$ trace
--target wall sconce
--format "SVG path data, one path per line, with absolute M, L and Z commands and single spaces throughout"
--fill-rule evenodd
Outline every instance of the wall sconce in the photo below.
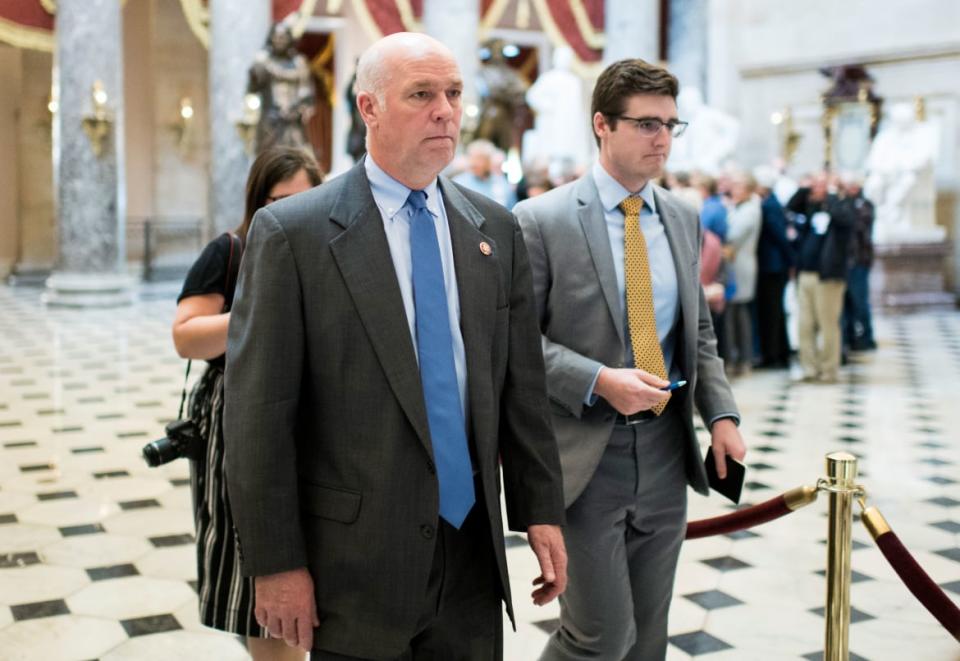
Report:
M 111 131 L 113 120 L 107 107 L 108 97 L 101 81 L 97 80 L 93 84 L 91 93 L 93 104 L 93 112 L 82 117 L 82 127 L 91 143 L 92 151 L 96 157 L 100 157 L 103 152 L 104 145 Z
M 179 104 L 179 111 L 177 120 L 170 127 L 174 134 L 177 147 L 182 156 L 186 154 L 189 144 L 190 138 L 192 134 L 193 120 L 195 113 L 190 97 L 181 97 Z
M 772 113 L 770 121 L 778 129 L 780 140 L 781 156 L 785 164 L 789 164 L 792 161 L 803 135 L 795 130 L 791 108 L 787 107 L 783 111 L 779 111 Z
M 255 94 L 246 94 L 244 98 L 244 109 L 242 117 L 239 121 L 235 122 L 235 126 L 248 154 L 253 154 L 257 126 L 259 122 L 261 114 L 261 101 L 259 96 Z

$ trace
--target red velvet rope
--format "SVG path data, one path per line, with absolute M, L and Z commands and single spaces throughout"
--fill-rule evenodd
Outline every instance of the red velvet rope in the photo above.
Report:
M 924 570 L 901 542 L 894 532 L 885 532 L 876 538 L 876 543 L 885 557 L 909 590 L 955 639 L 960 643 L 960 610 Z
M 787 505 L 783 495 L 779 495 L 774 498 L 756 505 L 724 515 L 707 519 L 689 522 L 687 526 L 686 539 L 694 539 L 721 534 L 725 534 L 759 525 L 781 517 L 793 511 Z

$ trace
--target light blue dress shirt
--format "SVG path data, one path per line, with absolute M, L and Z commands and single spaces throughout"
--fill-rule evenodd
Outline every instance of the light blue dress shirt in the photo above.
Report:
M 412 278 L 412 265 L 410 245 L 410 220 L 413 209 L 406 203 L 411 190 L 383 171 L 367 154 L 364 163 L 372 194 L 381 215 L 406 314 L 414 351 L 417 354 L 416 320 Z M 435 179 L 425 188 L 427 208 L 433 216 L 441 257 L 457 381 L 464 421 L 467 417 L 466 382 L 467 378 L 465 351 L 460 325 L 460 306 L 450 231 L 439 187 Z
M 652 185 L 649 181 L 639 192 L 633 193 L 625 188 L 604 169 L 598 161 L 593 164 L 592 173 L 602 206 L 615 269 L 626 340 L 625 365 L 633 368 L 634 364 L 626 312 L 624 261 L 625 216 L 618 206 L 627 196 L 638 195 L 645 203 L 640 215 L 640 228 L 647 243 L 648 259 L 651 273 L 657 331 L 670 380 L 677 380 L 682 377 L 674 364 L 675 342 L 674 332 L 679 314 L 679 294 L 676 270 L 671 249 L 663 226 L 657 213 Z M 595 404 L 596 397 L 593 392 L 599 372 L 599 368 L 585 400 L 587 404 Z

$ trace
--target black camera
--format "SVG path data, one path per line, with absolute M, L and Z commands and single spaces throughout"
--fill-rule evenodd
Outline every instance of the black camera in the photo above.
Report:
M 196 424 L 189 419 L 171 421 L 165 426 L 166 436 L 162 438 L 149 443 L 143 447 L 142 454 L 148 466 L 153 467 L 159 466 L 181 457 L 192 459 L 199 459 L 204 448 L 204 440 Z

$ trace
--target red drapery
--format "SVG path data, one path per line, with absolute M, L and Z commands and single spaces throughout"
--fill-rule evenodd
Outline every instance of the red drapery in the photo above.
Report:
M 46 11 L 38 0 L 6 0 L 0 4 L 0 18 L 24 27 L 48 31 L 53 31 L 53 17 Z
M 589 19 L 590 26 L 597 34 L 602 34 L 604 23 L 604 0 L 557 0 L 544 0 L 552 19 L 563 39 L 583 62 L 599 62 L 602 58 L 602 49 L 591 47 L 577 22 L 576 17 L 571 6 L 572 3 L 579 3 Z

